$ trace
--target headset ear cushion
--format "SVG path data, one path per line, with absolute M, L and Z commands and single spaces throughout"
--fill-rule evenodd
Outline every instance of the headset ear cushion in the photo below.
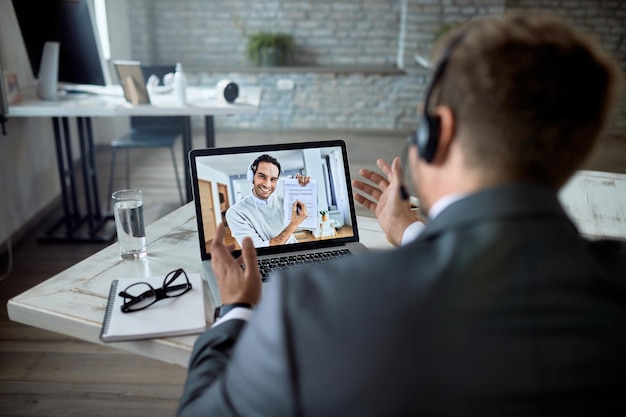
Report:
M 417 133 L 417 144 L 419 156 L 428 163 L 433 161 L 438 146 L 438 142 L 440 134 L 440 128 L 441 120 L 438 115 L 423 115 L 420 120 L 419 127 Z
M 254 174 L 251 168 L 252 167 L 249 167 L 247 173 L 247 179 L 249 182 L 253 182 L 254 176 Z

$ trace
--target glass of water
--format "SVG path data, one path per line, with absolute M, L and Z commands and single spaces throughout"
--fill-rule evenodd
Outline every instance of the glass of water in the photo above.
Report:
M 124 259 L 134 260 L 143 258 L 147 254 L 146 249 L 145 229 L 143 211 L 143 195 L 141 190 L 132 189 L 116 191 L 112 194 L 114 215 L 120 252 L 120 256 Z

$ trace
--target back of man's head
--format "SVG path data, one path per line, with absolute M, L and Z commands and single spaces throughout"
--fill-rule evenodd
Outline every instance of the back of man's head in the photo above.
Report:
M 505 180 L 531 182 L 559 188 L 587 157 L 607 119 L 612 102 L 616 96 L 620 70 L 613 61 L 591 38 L 559 19 L 542 15 L 512 13 L 496 18 L 483 18 L 469 22 L 449 33 L 438 46 L 436 55 L 441 56 L 447 46 L 460 39 L 450 56 L 445 72 L 433 90 L 431 106 L 446 105 L 452 109 L 456 118 L 456 136 L 465 152 L 468 164 L 472 167 L 482 169 Z

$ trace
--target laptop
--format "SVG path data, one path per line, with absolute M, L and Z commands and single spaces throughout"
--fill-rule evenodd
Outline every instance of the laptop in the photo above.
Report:
M 348 156 L 345 142 L 340 140 L 310 142 L 199 149 L 192 150 L 189 155 L 192 185 L 196 214 L 203 275 L 209 286 L 214 307 L 221 305 L 217 283 L 212 271 L 210 250 L 217 225 L 224 222 L 226 226 L 225 244 L 235 244 L 234 256 L 240 256 L 241 227 L 249 227 L 245 233 L 254 234 L 253 240 L 260 241 L 275 232 L 281 221 L 287 225 L 298 204 L 305 204 L 307 216 L 285 244 L 270 246 L 262 243 L 256 244 L 259 264 L 274 264 L 278 268 L 292 267 L 291 261 L 310 263 L 368 251 L 360 242 L 348 164 Z M 280 162 L 281 170 L 274 191 L 266 201 L 272 203 L 274 211 L 282 208 L 278 219 L 270 226 L 266 212 L 256 206 L 260 200 L 254 200 L 251 165 L 260 155 L 268 155 Z M 299 175 L 310 177 L 310 182 L 304 186 L 295 178 Z M 229 225 L 228 218 L 235 218 L 229 209 L 238 214 L 236 223 Z M 271 279 L 271 273 L 264 277 L 264 283 Z

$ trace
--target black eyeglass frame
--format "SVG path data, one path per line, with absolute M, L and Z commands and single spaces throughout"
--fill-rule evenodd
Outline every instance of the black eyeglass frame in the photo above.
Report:
M 125 290 L 121 291 L 118 295 L 124 298 L 124 302 L 121 307 L 121 311 L 124 313 L 130 313 L 142 310 L 149 307 L 159 301 L 168 298 L 175 298 L 183 295 L 192 289 L 192 285 L 185 271 L 181 268 L 170 272 L 164 278 L 162 287 L 155 289 L 147 282 L 138 282 L 128 286 Z M 150 288 L 137 296 L 133 296 L 128 293 L 129 289 L 138 285 L 144 285 Z M 154 296 L 154 300 L 150 303 L 139 308 L 133 309 L 132 306 L 141 302 L 147 298 Z M 171 286 L 172 282 L 180 277 L 182 273 L 184 275 L 186 282 L 182 284 Z M 174 295 L 167 294 L 167 290 L 183 290 L 182 292 Z

